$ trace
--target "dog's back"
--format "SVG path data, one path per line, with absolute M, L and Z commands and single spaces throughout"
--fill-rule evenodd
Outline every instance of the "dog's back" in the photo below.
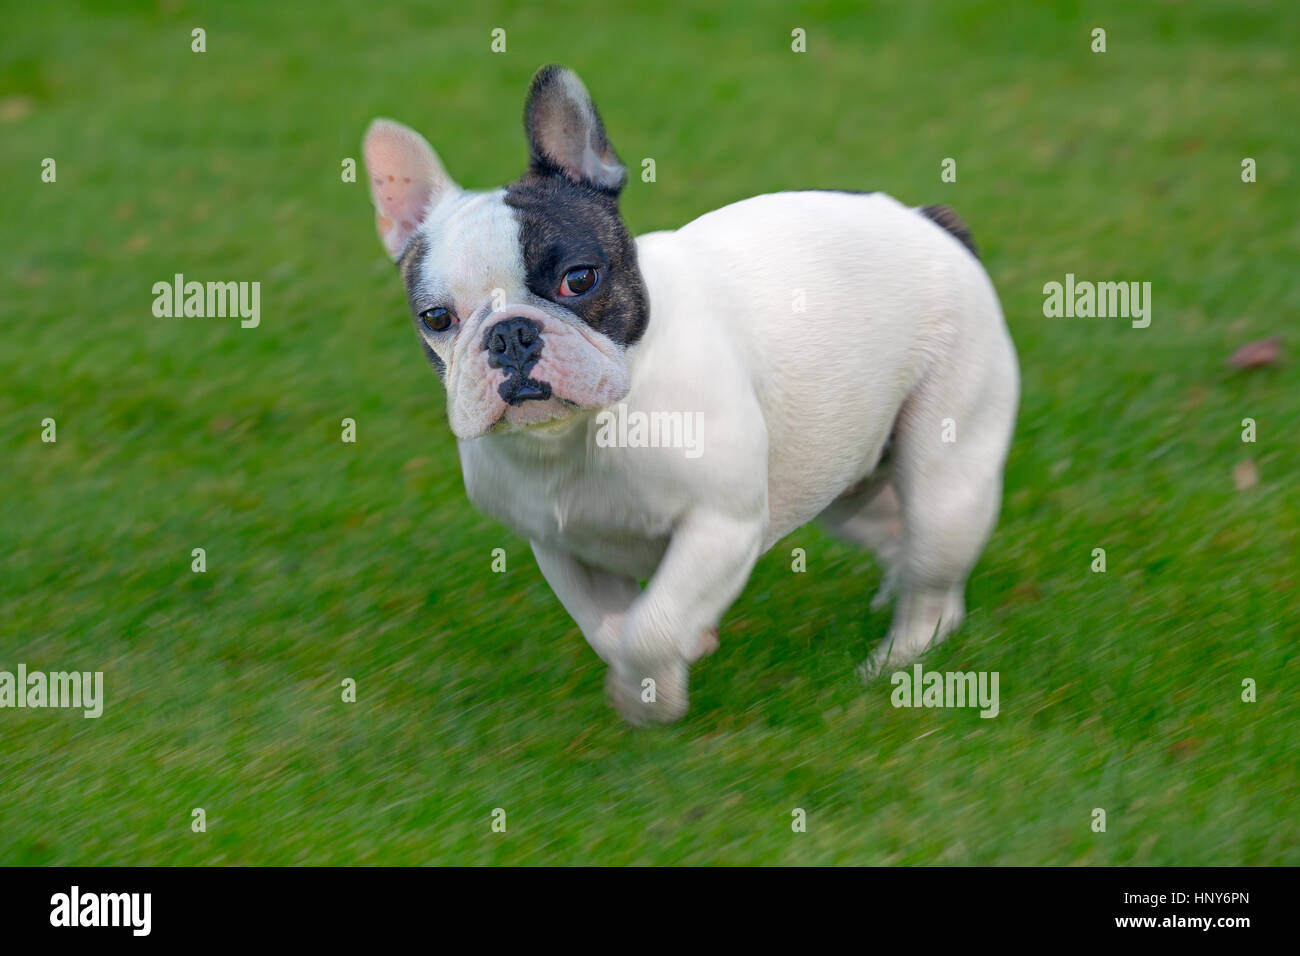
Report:
M 898 413 L 926 376 L 944 375 L 951 394 L 980 393 L 988 376 L 1014 380 L 1015 359 L 996 295 L 983 268 L 950 224 L 961 220 L 938 221 L 885 195 L 808 191 L 765 194 L 712 211 L 674 232 L 653 234 L 638 239 L 638 256 L 650 291 L 651 317 L 647 340 L 661 336 L 676 343 L 675 355 L 691 357 L 696 365 L 673 376 L 684 389 L 717 376 L 717 363 L 735 359 L 743 363 L 768 427 L 771 541 L 811 519 L 847 487 L 872 472 Z M 698 340 L 693 348 L 680 347 L 687 336 Z

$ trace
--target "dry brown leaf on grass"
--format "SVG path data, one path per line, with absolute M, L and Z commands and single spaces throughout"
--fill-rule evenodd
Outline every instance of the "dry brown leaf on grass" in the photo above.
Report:
M 1233 472 L 1235 488 L 1239 491 L 1245 491 L 1255 486 L 1259 479 L 1258 470 L 1253 460 L 1246 460 L 1235 465 Z
M 1277 364 L 1281 355 L 1281 339 L 1277 335 L 1250 342 L 1238 348 L 1228 360 L 1228 364 L 1234 368 L 1244 370 L 1271 366 Z
M 18 95 L 0 98 L 0 121 L 11 122 L 23 119 L 31 112 L 32 102 L 29 97 Z

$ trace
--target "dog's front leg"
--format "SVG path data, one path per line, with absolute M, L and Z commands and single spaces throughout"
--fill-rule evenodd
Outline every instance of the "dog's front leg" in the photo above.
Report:
M 632 724 L 665 723 L 679 719 L 688 709 L 688 666 L 716 644 L 715 629 L 722 615 L 741 592 L 760 553 L 764 532 L 762 520 L 742 519 L 716 511 L 698 510 L 688 513 L 675 528 L 668 548 L 654 576 L 626 614 L 607 678 L 607 690 L 614 706 Z
M 636 580 L 606 570 L 592 567 L 565 552 L 547 547 L 534 541 L 531 545 L 538 566 L 551 588 L 597 654 L 608 664 L 614 660 L 627 612 L 641 592 Z

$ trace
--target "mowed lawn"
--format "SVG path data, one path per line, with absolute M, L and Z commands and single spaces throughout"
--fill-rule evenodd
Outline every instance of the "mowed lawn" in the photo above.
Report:
M 0 864 L 271 864 L 588 863 L 1297 864 L 1300 413 L 1297 187 L 1300 9 L 1291 3 L 1195 2 L 1042 5 L 746 3 L 624 12 L 608 5 L 318 4 L 298 12 L 258 3 L 25 4 L 7 8 L 0 37 L 0 669 L 103 671 L 106 702 L 99 720 L 64 710 L 0 709 Z M 1001 711 L 894 709 L 887 680 L 864 684 L 853 673 L 889 622 L 867 606 L 881 576 L 871 558 L 808 527 L 765 556 L 722 626 L 720 651 L 694 669 L 691 714 L 670 729 L 632 731 L 604 703 L 603 669 L 538 573 L 525 541 L 476 513 L 465 498 L 441 390 L 416 345 L 399 282 L 375 235 L 366 184 L 340 177 L 372 116 L 386 114 L 423 129 L 463 186 L 493 188 L 523 170 L 522 95 L 534 69 L 565 62 L 584 77 L 633 176 L 622 205 L 633 232 L 671 228 L 737 198 L 787 188 L 883 189 L 910 204 L 949 203 L 970 223 L 1020 351 L 1024 391 L 1001 522 L 969 584 L 967 626 L 924 660 L 928 669 L 998 671 Z M 261 325 L 245 330 L 236 318 L 155 318 L 152 285 L 174 277 L 260 283 Z M 1077 279 L 1151 282 L 1153 320 L 1044 318 L 1043 283 Z M 1225 363 L 1241 343 L 1280 334 L 1282 362 L 1248 373 Z M 791 52 L 792 29 L 807 30 L 807 53 Z M 1091 52 L 1093 27 L 1107 30 L 1107 52 Z M 792 573 L 791 549 L 806 549 L 807 572 Z M 206 573 L 191 572 L 192 549 L 206 549 Z M 940 181 L 943 159 L 956 159 L 957 182 Z M 357 442 L 340 441 L 342 419 L 355 419 Z M 193 28 L 206 29 L 206 53 L 191 52 Z M 1242 183 L 1243 158 L 1255 159 L 1258 182 Z M 506 53 L 489 49 L 494 28 L 506 30 Z M 41 441 L 44 418 L 56 420 L 57 443 Z M 655 159 L 657 182 L 640 179 L 643 158 Z

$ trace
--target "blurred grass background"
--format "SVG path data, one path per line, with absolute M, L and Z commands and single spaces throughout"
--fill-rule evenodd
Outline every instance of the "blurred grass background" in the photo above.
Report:
M 106 713 L 0 710 L 0 864 L 660 863 L 1297 864 L 1298 447 L 1300 404 L 1295 352 L 1300 9 L 1290 2 L 708 4 L 646 8 L 605 3 L 503 4 L 48 3 L 6 6 L 0 40 L 0 316 L 0 668 L 104 670 Z M 1001 523 L 970 583 L 968 623 L 925 667 L 1000 671 L 1002 712 L 893 710 L 887 682 L 863 686 L 852 673 L 889 621 L 866 606 L 880 578 L 872 560 L 809 527 L 767 554 L 723 625 L 721 650 L 694 670 L 691 715 L 669 730 L 630 731 L 603 702 L 602 668 L 539 575 L 524 542 L 476 513 L 465 499 L 440 389 L 414 342 L 400 285 L 375 236 L 366 185 L 339 178 L 371 117 L 388 114 L 424 131 L 463 186 L 493 188 L 520 173 L 527 154 L 518 116 L 530 74 L 555 60 L 583 75 L 633 176 L 622 205 L 634 233 L 673 227 L 736 198 L 792 187 L 882 189 L 911 204 L 950 203 L 971 224 L 1019 347 L 1025 385 Z M 1043 283 L 1077 278 L 1153 282 L 1154 322 L 1043 318 Z M 193 280 L 261 281 L 262 320 L 154 318 L 151 285 L 180 271 Z M 1224 359 L 1243 341 L 1280 333 L 1293 358 L 1251 374 L 1228 371 Z M 1259 484 L 1237 491 L 1232 469 L 1252 459 Z M 790 573 L 790 548 L 808 549 L 808 574 Z M 1258 444 L 1240 442 L 1242 418 L 1258 420 Z M 495 547 L 508 551 L 509 573 L 488 572 Z M 43 417 L 57 419 L 58 444 L 40 442 Z M 343 677 L 358 681 L 358 703 L 339 701 Z M 1107 549 L 1108 573 L 1088 572 L 1095 547 Z M 942 158 L 957 159 L 958 182 L 940 183 Z M 792 28 L 807 29 L 807 54 L 790 52 Z M 339 441 L 342 418 L 357 420 L 358 443 Z M 658 163 L 653 185 L 634 174 L 648 155 Z M 207 574 L 190 573 L 194 547 L 207 549 Z M 57 183 L 40 182 L 42 158 L 57 159 Z M 1240 182 L 1245 156 L 1258 161 L 1258 183 Z M 808 811 L 808 833 L 791 833 L 793 808 Z M 1090 831 L 1092 808 L 1107 809 L 1107 833 Z M 507 833 L 489 832 L 494 807 L 507 810 Z M 1258 703 L 1240 701 L 1242 679 L 1258 681 Z M 206 809 L 208 832 L 190 832 L 192 808 Z M 507 54 L 489 52 L 495 27 L 507 30 Z M 206 29 L 207 53 L 191 53 L 192 28 Z M 1089 51 L 1096 26 L 1107 29 L 1107 53 Z

